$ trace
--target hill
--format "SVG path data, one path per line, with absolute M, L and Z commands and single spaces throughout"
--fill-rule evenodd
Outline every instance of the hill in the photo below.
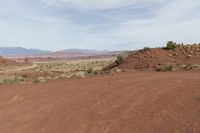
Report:
M 95 58 L 99 58 L 114 57 L 125 53 L 128 51 L 110 51 L 102 50 L 102 51 L 86 49 L 68 49 L 57 51 L 48 51 L 37 49 L 28 49 L 20 47 L 0 47 L 0 55 L 8 59 L 10 59 L 14 60 L 18 62 L 24 62 L 24 58 L 29 58 L 29 62 L 46 61 L 62 60 L 78 59 L 82 59 Z
M 43 54 L 48 53 L 51 51 L 46 51 L 38 49 L 30 49 L 19 47 L 0 47 L 0 55 L 5 56 L 15 56 L 24 55 L 28 55 Z
M 192 65 L 199 64 L 200 64 L 200 45 L 179 45 L 181 44 L 177 45 L 175 49 L 157 48 L 148 48 L 141 50 L 130 52 L 129 52 L 127 56 L 123 61 L 123 62 L 119 64 L 115 63 L 110 65 L 108 68 L 110 67 L 117 66 L 122 69 L 141 69 L 141 70 L 149 68 L 150 69 L 156 69 L 158 70 L 164 67 L 171 65 L 189 65 L 194 64 Z
M 123 53 L 126 51 L 108 51 L 104 50 L 102 51 L 86 49 L 68 49 L 57 51 L 48 51 L 37 49 L 28 49 L 20 47 L 0 47 L 0 55 L 5 56 L 3 57 L 16 58 L 22 58 L 26 57 L 33 58 L 62 58 L 66 59 L 77 58 L 84 58 L 96 56 L 115 56 Z

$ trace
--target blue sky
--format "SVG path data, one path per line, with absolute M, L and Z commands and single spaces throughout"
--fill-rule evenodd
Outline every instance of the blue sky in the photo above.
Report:
M 71 48 L 110 50 L 132 50 L 142 48 L 146 46 L 148 47 L 163 46 L 169 40 L 173 40 L 182 43 L 193 43 L 200 42 L 200 1 L 198 0 L 119 0 L 0 0 L 0 46 L 19 46 L 29 48 L 37 48 L 49 50 L 59 50 Z

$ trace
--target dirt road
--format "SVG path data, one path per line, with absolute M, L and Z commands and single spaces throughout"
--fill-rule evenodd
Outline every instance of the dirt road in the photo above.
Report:
M 14 72 L 23 71 L 36 68 L 37 66 L 37 64 L 34 64 L 30 66 L 21 66 L 18 68 L 19 67 L 7 68 L 6 67 L 4 68 L 3 69 L 4 72 Z
M 130 72 L 116 75 L 100 76 L 74 80 L 62 81 L 55 81 L 45 84 L 22 85 L 0 86 L 0 133 L 200 133 L 200 72 L 169 72 L 165 73 L 143 72 Z

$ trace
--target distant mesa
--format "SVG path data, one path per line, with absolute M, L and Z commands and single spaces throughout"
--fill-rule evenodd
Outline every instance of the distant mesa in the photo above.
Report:
M 82 49 L 68 49 L 54 52 L 52 51 L 48 51 L 37 49 L 28 49 L 20 47 L 0 47 L 0 55 L 1 55 L 5 57 L 22 58 L 28 57 L 33 58 L 67 58 L 67 59 L 83 57 L 98 56 L 112 56 L 120 54 L 124 52 L 125 51 L 105 51 L 107 50 L 100 51 L 96 50 Z
M 30 55 L 41 54 L 48 53 L 51 51 L 46 51 L 38 49 L 28 49 L 20 47 L 0 47 L 0 55 L 5 56 L 18 56 L 22 55 L 20 56 L 25 55 Z

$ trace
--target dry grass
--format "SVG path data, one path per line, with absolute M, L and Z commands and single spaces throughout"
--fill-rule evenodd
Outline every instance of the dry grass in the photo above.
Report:
M 104 58 L 100 59 L 94 59 L 80 60 L 62 61 L 48 62 L 44 62 L 36 63 L 31 66 L 7 66 L 9 67 L 0 68 L 0 84 L 4 84 L 23 83 L 42 83 L 46 82 L 50 80 L 64 79 L 69 78 L 82 78 L 93 75 L 97 74 L 98 72 L 102 70 L 102 68 L 112 63 L 117 59 L 114 58 Z M 19 80 L 19 79 L 23 79 L 24 80 Z

